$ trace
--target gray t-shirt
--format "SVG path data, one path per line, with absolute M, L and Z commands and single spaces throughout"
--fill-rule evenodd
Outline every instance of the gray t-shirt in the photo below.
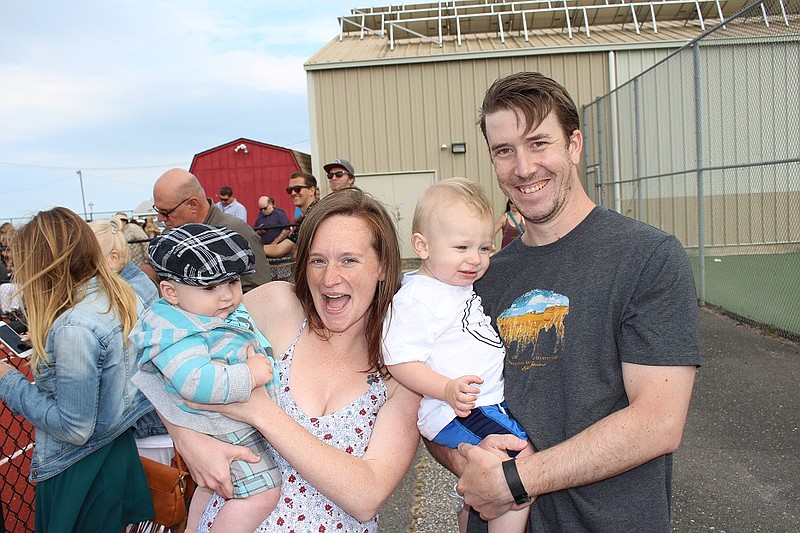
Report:
M 523 425 L 537 451 L 552 447 L 629 404 L 622 380 L 621 362 L 645 365 L 699 365 L 699 327 L 695 289 L 689 261 L 678 240 L 667 233 L 598 206 L 570 234 L 547 246 L 528 247 L 519 238 L 492 258 L 490 269 L 475 287 L 506 345 L 506 399 L 510 413 Z M 672 458 L 667 454 L 620 475 L 590 485 L 539 496 L 532 507 L 528 531 L 630 531 L 669 532 Z M 471 519 L 469 533 L 486 531 Z

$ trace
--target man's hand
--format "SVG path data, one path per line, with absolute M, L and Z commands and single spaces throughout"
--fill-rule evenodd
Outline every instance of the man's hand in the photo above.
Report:
M 462 417 L 467 417 L 475 406 L 475 401 L 481 390 L 472 384 L 482 384 L 483 380 L 479 376 L 473 375 L 466 375 L 449 381 L 445 387 L 445 400 L 454 410 L 457 416 Z
M 458 450 L 466 460 L 467 464 L 457 485 L 458 492 L 464 495 L 466 503 L 478 511 L 484 520 L 491 520 L 500 516 L 513 509 L 521 509 L 531 504 L 520 506 L 516 505 L 505 478 L 501 463 L 509 459 L 507 450 L 519 451 L 526 447 L 527 442 L 511 435 L 492 435 L 487 437 L 477 446 L 464 443 L 460 444 Z

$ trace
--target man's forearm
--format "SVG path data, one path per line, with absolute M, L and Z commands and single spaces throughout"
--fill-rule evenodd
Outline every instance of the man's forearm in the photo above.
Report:
M 422 437 L 422 440 L 431 456 L 440 464 L 457 476 L 460 477 L 466 465 L 466 459 L 455 449 L 440 445 Z
M 284 240 L 288 237 L 290 233 L 288 229 L 285 229 L 281 231 L 281 233 L 269 244 L 278 244 Z
M 625 365 L 625 374 L 630 382 L 637 383 L 634 389 L 629 383 L 627 389 L 631 402 L 629 406 L 607 416 L 566 441 L 520 461 L 519 468 L 525 487 L 534 495 L 592 483 L 625 472 L 657 457 L 674 451 L 680 444 L 687 415 L 696 369 L 692 367 L 658 367 L 653 369 L 635 365 Z

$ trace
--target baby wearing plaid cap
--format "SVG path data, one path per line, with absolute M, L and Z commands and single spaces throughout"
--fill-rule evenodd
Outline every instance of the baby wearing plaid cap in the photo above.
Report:
M 258 463 L 235 461 L 230 465 L 235 497 L 224 506 L 215 519 L 213 531 L 252 532 L 276 506 L 280 492 L 280 472 L 264 437 L 252 426 L 212 411 L 195 410 L 186 405 L 185 400 L 205 404 L 221 404 L 247 401 L 253 389 L 265 385 L 274 401 L 278 383 L 269 342 L 254 326 L 242 302 L 241 276 L 254 272 L 254 254 L 247 241 L 236 232 L 204 224 L 186 224 L 167 231 L 152 240 L 149 246 L 149 258 L 160 279 L 161 298 L 143 313 L 131 334 L 131 339 L 139 349 L 139 369 L 132 379 L 166 420 L 172 424 L 208 434 L 229 443 L 245 446 L 261 457 Z M 191 501 L 186 531 L 196 531 L 202 513 L 214 492 L 198 486 Z M 247 352 L 251 345 L 256 354 L 249 358 Z

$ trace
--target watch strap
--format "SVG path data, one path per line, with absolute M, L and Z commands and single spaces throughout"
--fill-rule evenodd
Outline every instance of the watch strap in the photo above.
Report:
M 515 459 L 512 458 L 503 462 L 502 465 L 505 478 L 515 502 L 521 505 L 531 501 L 530 497 L 525 489 L 518 472 Z

